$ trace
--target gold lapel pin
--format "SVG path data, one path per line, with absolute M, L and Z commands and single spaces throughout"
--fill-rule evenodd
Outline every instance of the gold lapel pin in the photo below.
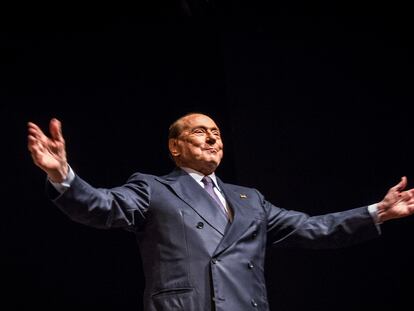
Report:
M 240 198 L 247 198 L 247 195 L 243 194 L 240 194 Z

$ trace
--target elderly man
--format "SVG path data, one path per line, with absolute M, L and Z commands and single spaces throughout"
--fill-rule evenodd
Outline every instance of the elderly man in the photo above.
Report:
M 219 128 L 211 118 L 204 114 L 190 113 L 180 118 L 170 126 L 168 142 L 170 153 L 177 167 L 173 172 L 162 177 L 138 173 L 133 174 L 125 184 L 111 189 L 95 188 L 80 178 L 67 163 L 65 145 L 59 120 L 50 120 L 50 138 L 34 123 L 28 122 L 28 146 L 35 164 L 47 173 L 49 193 L 54 203 L 73 220 L 96 228 L 108 228 L 121 227 L 136 233 L 145 275 L 144 309 L 148 311 L 161 310 L 212 311 L 269 310 L 265 285 L 264 266 L 265 253 L 268 246 L 291 246 L 307 248 L 331 248 L 349 245 L 379 236 L 378 224 L 390 219 L 404 217 L 414 213 L 414 189 L 404 190 L 408 181 L 403 177 L 400 182 L 389 190 L 382 201 L 371 205 L 340 212 L 311 217 L 301 212 L 282 209 L 265 200 L 262 194 L 255 189 L 224 183 L 214 173 L 223 158 L 223 144 Z

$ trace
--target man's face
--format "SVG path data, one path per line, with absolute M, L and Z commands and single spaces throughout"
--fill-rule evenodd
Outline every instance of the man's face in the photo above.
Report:
M 185 117 L 181 120 L 182 124 L 182 130 L 177 139 L 170 139 L 170 150 L 177 163 L 179 166 L 188 167 L 198 171 L 206 175 L 211 174 L 219 165 L 223 156 L 223 145 L 218 127 L 212 119 L 205 115 L 199 114 L 193 114 Z

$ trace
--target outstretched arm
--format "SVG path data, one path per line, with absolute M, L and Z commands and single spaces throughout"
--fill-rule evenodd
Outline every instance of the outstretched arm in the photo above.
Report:
M 398 184 L 393 187 L 389 189 L 383 200 L 377 204 L 379 221 L 382 222 L 392 219 L 404 217 L 414 214 L 414 188 L 409 190 L 404 190 L 407 185 L 407 178 L 404 176 Z
M 50 137 L 46 136 L 39 126 L 31 122 L 28 123 L 28 148 L 35 164 L 46 172 L 54 188 L 61 194 L 49 198 L 67 215 L 73 220 L 83 224 L 99 228 L 121 227 L 131 229 L 141 224 L 145 218 L 145 213 L 149 205 L 150 197 L 148 183 L 142 175 L 137 175 L 129 180 L 126 185 L 110 189 L 96 188 L 92 186 L 71 171 L 68 165 L 66 156 L 65 143 L 62 133 L 60 120 L 50 119 Z M 71 173 L 73 178 L 69 181 L 66 177 L 70 178 Z M 59 185 L 64 186 L 62 190 Z M 60 183 L 67 182 L 67 184 Z
M 28 148 L 35 164 L 48 174 L 48 176 L 51 181 L 58 183 L 62 182 L 66 177 L 68 173 L 68 165 L 66 156 L 65 143 L 62 133 L 61 122 L 55 118 L 50 120 L 49 129 L 51 137 L 47 137 L 41 129 L 35 124 L 31 122 L 28 123 Z
M 336 248 L 354 244 L 373 238 L 379 235 L 379 231 L 373 225 L 372 216 L 368 211 L 367 206 L 348 210 L 340 212 L 310 217 L 303 213 L 276 208 L 266 201 L 263 204 L 268 208 L 268 238 L 269 244 L 281 247 L 322 248 Z M 407 185 L 407 177 L 402 177 L 401 181 L 396 185 L 389 189 L 383 200 L 376 204 L 377 221 L 380 223 L 392 219 L 404 217 L 414 214 L 414 189 L 404 190 Z

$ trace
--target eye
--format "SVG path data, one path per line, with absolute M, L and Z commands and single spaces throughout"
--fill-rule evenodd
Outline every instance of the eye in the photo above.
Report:
M 192 132 L 195 134 L 200 135 L 205 133 L 205 130 L 204 130 L 200 128 L 196 129 Z

